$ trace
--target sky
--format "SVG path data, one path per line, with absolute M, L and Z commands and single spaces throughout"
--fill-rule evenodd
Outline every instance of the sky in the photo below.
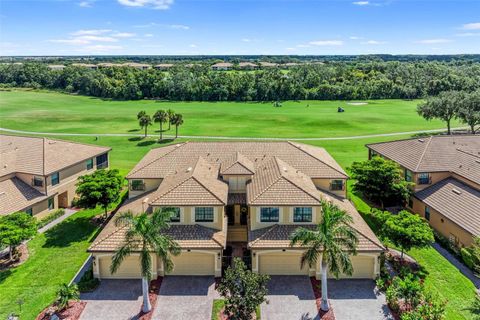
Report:
M 249 0 L 0 0 L 0 55 L 225 55 L 291 55 L 418 54 L 480 54 L 480 0 Z

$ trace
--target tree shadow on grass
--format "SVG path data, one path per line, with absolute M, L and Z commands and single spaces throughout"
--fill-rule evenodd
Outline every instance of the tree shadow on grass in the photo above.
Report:
M 131 129 L 127 131 L 129 132 L 137 132 L 141 130 L 137 128 L 138 129 Z
M 45 232 L 46 241 L 43 247 L 69 247 L 72 243 L 81 242 L 91 238 L 92 234 L 95 230 L 95 226 L 91 222 L 91 217 L 79 217 L 75 219 L 68 219 Z
M 7 270 L 0 271 L 0 284 L 2 283 L 10 276 L 15 272 L 10 269 L 5 269 Z
M 170 138 L 169 139 L 165 139 L 159 140 L 156 142 L 159 144 L 167 144 L 172 142 L 176 139 Z
M 134 142 L 135 141 L 139 141 L 143 139 L 143 137 L 132 137 L 127 140 Z
M 137 143 L 137 146 L 141 146 L 139 147 L 145 146 L 149 146 L 156 143 L 156 141 L 154 140 L 147 140 L 145 141 L 144 141 Z

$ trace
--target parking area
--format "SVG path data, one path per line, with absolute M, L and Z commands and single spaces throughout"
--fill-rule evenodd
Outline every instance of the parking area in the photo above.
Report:
M 336 320 L 394 320 L 386 304 L 385 295 L 376 291 L 374 280 L 359 280 L 351 279 L 349 280 L 328 280 L 328 286 L 329 298 L 334 311 Z
M 154 311 L 152 319 L 170 320 L 187 319 L 211 319 L 211 315 L 213 300 L 220 298 L 215 289 L 215 280 L 213 276 L 168 276 L 163 279 L 156 307 Z
M 112 319 L 125 320 L 136 319 L 142 305 L 142 292 L 140 279 L 130 280 L 105 280 L 101 281 L 100 285 L 94 292 L 81 294 L 81 300 L 86 301 L 87 303 L 84 310 L 81 315 L 80 320 L 99 320 Z
M 268 303 L 261 304 L 261 316 L 262 320 L 304 320 L 319 319 L 315 299 L 310 280 L 307 276 L 272 276 L 268 286 L 269 293 L 267 297 Z

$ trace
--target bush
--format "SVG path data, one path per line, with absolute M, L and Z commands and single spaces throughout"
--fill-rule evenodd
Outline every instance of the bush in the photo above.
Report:
M 427 294 L 423 298 L 422 302 L 416 309 L 406 312 L 401 315 L 401 320 L 439 320 L 444 319 L 446 302 L 442 301 L 435 297 L 431 295 Z
M 66 308 L 67 307 L 70 300 L 74 300 L 78 301 L 80 297 L 78 287 L 76 284 L 69 285 L 64 283 L 60 287 L 57 292 L 57 298 L 56 303 L 60 310 L 62 310 Z
M 65 210 L 63 209 L 58 209 L 40 220 L 40 221 L 37 222 L 37 228 L 39 229 L 43 227 L 49 223 L 65 214 Z
M 461 252 L 461 256 L 464 263 L 468 268 L 473 269 L 474 267 L 474 263 L 472 253 L 470 248 L 462 248 L 460 252 Z
M 90 267 L 90 269 L 86 271 L 80 280 L 78 284 L 78 288 L 80 292 L 90 292 L 96 289 L 100 283 L 99 279 L 93 277 L 93 267 Z

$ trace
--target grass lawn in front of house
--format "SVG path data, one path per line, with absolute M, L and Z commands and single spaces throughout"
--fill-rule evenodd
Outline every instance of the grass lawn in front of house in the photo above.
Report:
M 219 316 L 220 311 L 224 308 L 224 300 L 222 299 L 216 299 L 213 301 L 212 308 L 212 320 L 218 320 L 220 319 Z M 257 307 L 256 312 L 256 320 L 261 320 L 260 309 L 260 307 Z

